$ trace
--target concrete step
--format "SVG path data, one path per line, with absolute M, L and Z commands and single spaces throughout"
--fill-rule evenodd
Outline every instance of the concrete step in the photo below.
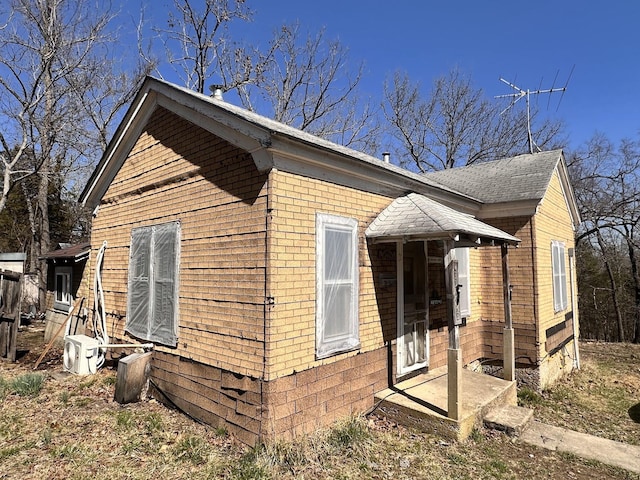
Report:
M 492 429 L 504 432 L 511 436 L 520 436 L 527 427 L 533 418 L 533 410 L 522 407 L 510 405 L 503 405 L 491 410 L 485 415 L 483 420 L 486 427 Z

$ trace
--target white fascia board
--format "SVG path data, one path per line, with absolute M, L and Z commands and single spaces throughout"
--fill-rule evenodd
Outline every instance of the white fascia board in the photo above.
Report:
M 439 188 L 411 176 L 396 172 L 384 167 L 309 146 L 300 143 L 292 139 L 278 135 L 273 135 L 270 150 L 273 156 L 273 166 L 279 170 L 325 181 L 392 198 L 396 198 L 409 192 L 414 192 L 422 194 L 453 208 L 468 213 L 476 213 L 481 205 L 476 201 Z
M 541 201 L 535 200 L 527 200 L 525 201 L 508 202 L 502 203 L 486 204 L 481 207 L 477 214 L 477 219 L 483 219 L 504 218 L 522 216 L 534 216 Z
M 559 177 L 564 198 L 565 198 L 566 205 L 571 217 L 573 230 L 575 231 L 582 221 L 581 217 L 575 196 L 569 177 L 568 171 L 563 155 L 562 158 L 558 163 L 556 167 Z
M 196 101 L 187 95 L 182 95 L 180 101 L 163 95 L 158 95 L 158 105 L 170 111 L 196 125 L 225 140 L 235 146 L 249 152 L 252 156 L 257 169 L 261 172 L 265 172 L 273 167 L 273 162 L 267 148 L 270 144 L 270 133 L 250 124 L 232 115 L 217 109 L 213 106 L 205 105 L 200 101 Z
M 137 104 L 133 105 L 123 127 L 116 132 L 117 136 L 112 139 L 99 165 L 99 170 L 93 175 L 81 201 L 83 206 L 96 207 L 122 165 L 126 157 L 137 141 L 142 129 L 147 122 L 156 107 L 156 95 L 152 92 L 146 92 L 139 97 Z

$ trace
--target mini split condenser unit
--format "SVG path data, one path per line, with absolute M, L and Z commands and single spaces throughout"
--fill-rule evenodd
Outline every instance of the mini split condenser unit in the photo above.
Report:
M 81 375 L 94 374 L 97 370 L 98 348 L 100 344 L 98 340 L 84 335 L 70 335 L 65 337 L 64 344 L 64 370 L 72 373 Z

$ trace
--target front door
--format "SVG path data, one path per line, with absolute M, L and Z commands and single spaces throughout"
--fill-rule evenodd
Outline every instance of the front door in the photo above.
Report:
M 398 325 L 397 356 L 398 374 L 405 374 L 428 365 L 429 350 L 428 333 L 428 312 L 427 243 L 422 241 L 397 244 L 398 294 Z

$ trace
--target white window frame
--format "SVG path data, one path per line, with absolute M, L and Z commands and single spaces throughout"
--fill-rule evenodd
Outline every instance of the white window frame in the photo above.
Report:
M 358 227 L 357 220 L 350 218 L 318 213 L 316 217 L 316 358 L 325 358 L 339 353 L 356 349 L 360 346 L 358 309 L 359 295 Z M 346 278 L 332 279 L 326 278 L 327 271 L 325 262 L 329 246 L 326 239 L 328 231 L 349 234 L 349 251 L 343 252 L 351 258 L 346 258 L 347 263 Z M 342 320 L 342 333 L 331 335 L 327 333 L 327 323 L 333 319 L 328 318 L 327 303 L 331 301 L 330 291 L 332 289 L 350 289 L 350 295 L 348 299 L 348 316 Z
M 132 229 L 129 262 L 127 304 L 127 318 L 124 330 L 138 338 L 173 347 L 177 346 L 178 332 L 178 312 L 181 226 L 178 221 Z M 159 240 L 162 236 L 173 237 L 173 258 L 160 250 Z M 139 252 L 148 254 L 148 265 L 140 272 L 136 271 L 144 260 L 136 257 Z M 171 277 L 161 277 L 162 268 L 173 268 Z M 157 289 L 161 289 L 162 295 L 157 294 Z M 166 289 L 167 285 L 169 289 L 168 296 Z M 137 277 L 134 273 L 140 273 Z
M 455 257 L 458 263 L 458 284 L 460 285 L 459 304 L 460 316 L 463 318 L 467 318 L 471 316 L 470 264 L 470 249 L 465 247 L 455 248 Z
M 565 248 L 565 243 L 563 242 L 555 240 L 551 242 L 551 247 L 552 255 L 551 254 L 552 269 L 554 310 L 556 313 L 566 309 L 568 305 L 567 282 L 566 271 Z
M 54 308 L 60 310 L 67 311 L 70 309 L 72 301 L 72 266 L 54 266 Z M 57 296 L 60 290 L 61 297 Z

